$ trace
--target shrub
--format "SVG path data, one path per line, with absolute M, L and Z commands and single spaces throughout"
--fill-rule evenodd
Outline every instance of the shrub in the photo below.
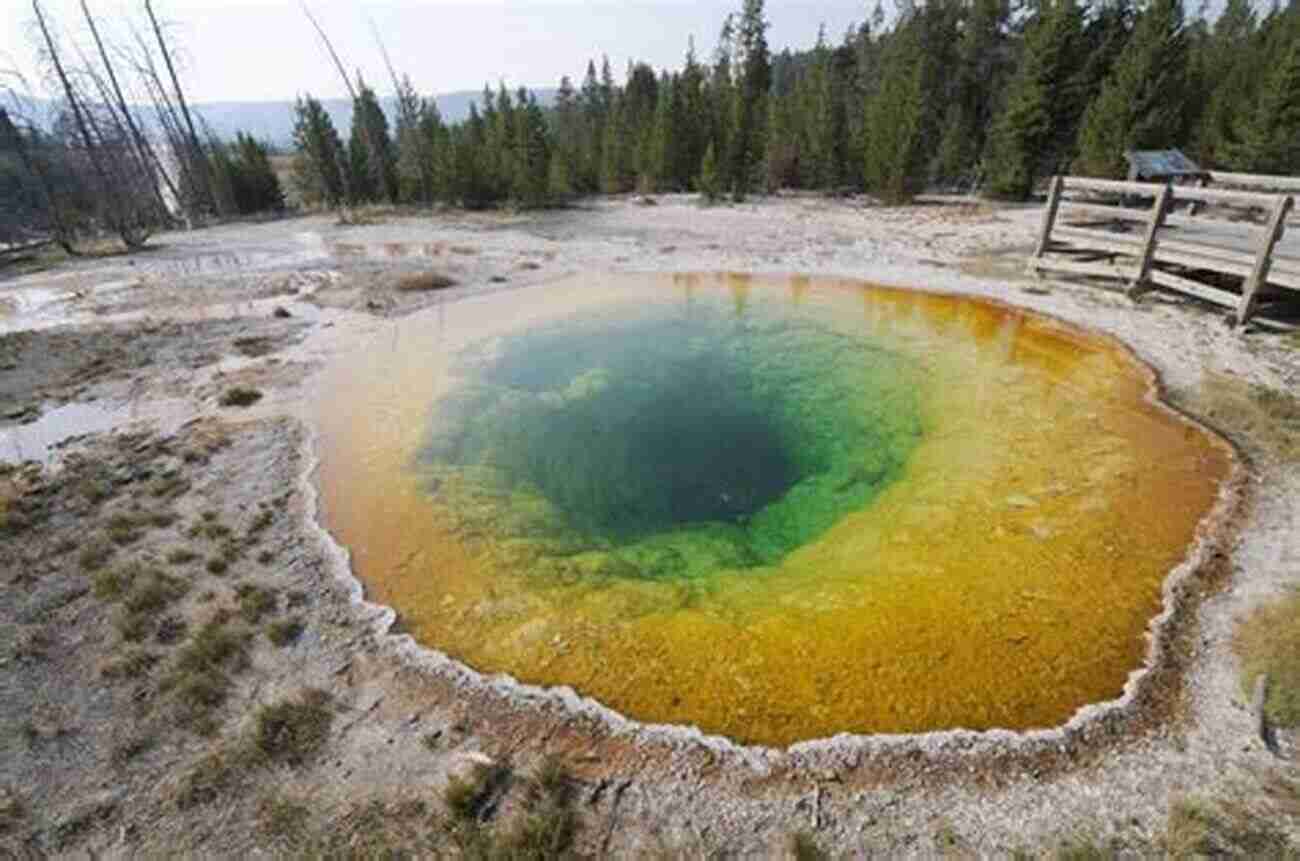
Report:
M 456 281 L 447 275 L 431 271 L 402 276 L 397 282 L 397 290 L 407 292 L 418 292 L 445 289 L 456 285 Z
M 1269 686 L 1265 704 L 1266 715 L 1277 726 L 1290 727 L 1300 725 L 1300 592 L 1296 592 L 1284 600 L 1258 608 L 1239 626 L 1234 639 L 1234 647 L 1241 661 L 1243 686 L 1249 695 L 1259 674 L 1266 673 L 1269 677 Z
M 275 646 L 286 647 L 297 641 L 306 628 L 299 618 L 292 618 L 271 623 L 267 629 L 267 637 Z
M 236 386 L 225 391 L 219 399 L 219 405 L 225 407 L 249 407 L 262 399 L 263 395 L 261 391 L 253 388 Z
M 333 718 L 329 695 L 322 690 L 305 688 L 296 698 L 261 707 L 256 716 L 254 742 L 256 750 L 267 759 L 300 766 L 310 759 L 324 744 L 328 737 Z

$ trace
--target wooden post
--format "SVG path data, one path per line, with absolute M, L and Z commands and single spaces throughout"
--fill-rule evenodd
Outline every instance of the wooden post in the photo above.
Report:
M 1146 288 L 1156 246 L 1158 232 L 1163 225 L 1172 197 L 1172 186 L 1166 183 L 1156 196 L 1138 264 L 1128 290 L 1129 298 L 1135 298 Z
M 1062 176 L 1056 174 L 1051 182 L 1039 239 L 1029 263 L 1030 272 L 1038 273 L 1036 262 L 1044 256 L 1050 245 L 1051 234 L 1059 207 L 1064 188 L 1064 180 Z
M 1251 274 L 1243 285 L 1243 293 L 1237 314 L 1237 327 L 1244 327 L 1253 313 L 1257 302 L 1257 294 L 1266 281 L 1271 267 L 1273 249 L 1284 233 L 1286 218 L 1294 203 L 1293 198 L 1287 194 L 1279 198 L 1259 245 Z

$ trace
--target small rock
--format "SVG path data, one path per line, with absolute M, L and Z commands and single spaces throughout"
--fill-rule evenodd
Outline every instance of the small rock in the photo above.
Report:
M 272 313 L 272 317 L 279 319 L 286 319 L 292 317 L 292 315 L 287 309 L 282 306 L 277 306 Z
M 483 768 L 491 768 L 496 762 L 489 756 L 477 750 L 452 754 L 452 760 L 447 769 L 448 777 L 466 781 L 472 780 L 476 773 Z

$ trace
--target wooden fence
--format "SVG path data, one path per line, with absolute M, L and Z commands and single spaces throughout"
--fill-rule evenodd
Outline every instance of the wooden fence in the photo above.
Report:
M 1171 289 L 1234 310 L 1238 326 L 1247 323 L 1264 305 L 1300 299 L 1300 241 L 1284 241 L 1286 221 L 1295 203 L 1291 194 L 1204 188 L 1059 176 L 1052 180 L 1039 238 L 1028 265 L 1033 273 L 1052 272 L 1117 279 L 1125 282 L 1132 297 L 1152 287 Z M 1283 178 L 1259 177 L 1263 181 Z

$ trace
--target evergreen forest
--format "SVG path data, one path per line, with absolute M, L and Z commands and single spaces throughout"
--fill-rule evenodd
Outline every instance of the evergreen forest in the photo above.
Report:
M 310 94 L 297 101 L 295 180 L 308 203 L 332 205 L 370 201 L 427 205 L 438 202 L 477 208 L 507 203 L 527 207 L 561 204 L 578 195 L 696 191 L 711 199 L 794 189 L 870 194 L 887 203 L 905 202 L 923 190 L 972 191 L 1003 199 L 1023 199 L 1055 172 L 1122 178 L 1125 150 L 1179 148 L 1208 168 L 1275 174 L 1300 173 L 1300 3 L 1258 10 L 1247 0 L 1231 0 L 1215 18 L 1203 7 L 1190 16 L 1180 0 L 1037 0 L 1015 5 L 1007 0 L 900 0 L 891 24 L 881 6 L 834 42 L 824 31 L 811 50 L 772 52 L 763 0 L 744 0 L 743 7 L 726 20 L 710 56 L 702 58 L 691 43 L 679 68 L 659 70 L 634 62 L 617 78 L 607 61 L 589 61 L 579 81 L 563 77 L 553 105 L 541 109 L 529 91 L 487 87 L 466 121 L 447 125 L 407 79 L 395 81 L 398 108 L 390 125 L 371 86 L 359 84 L 353 124 L 346 142 Z

